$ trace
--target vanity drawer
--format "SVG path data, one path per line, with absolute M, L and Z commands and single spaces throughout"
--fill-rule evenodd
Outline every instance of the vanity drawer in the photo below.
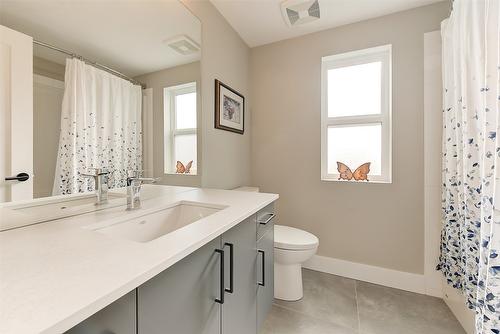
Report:
M 275 220 L 275 216 L 276 218 L 274 207 L 274 202 L 257 212 L 255 216 L 257 227 L 257 240 L 260 240 L 266 233 L 268 231 L 274 227 Z

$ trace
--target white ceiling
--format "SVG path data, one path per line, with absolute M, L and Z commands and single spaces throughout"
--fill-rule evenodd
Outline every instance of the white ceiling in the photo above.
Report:
M 36 39 L 71 51 L 132 76 L 143 74 L 199 60 L 200 52 L 193 55 L 183 56 L 170 49 L 163 41 L 185 34 L 201 46 L 201 22 L 178 1 L 107 0 L 29 0 L 0 0 L 0 24 L 32 36 Z M 35 54 L 47 59 L 60 62 L 65 60 L 61 55 L 36 46 Z
M 321 19 L 301 26 L 288 27 L 282 18 L 281 9 L 282 0 L 210 0 L 231 25 L 249 46 L 253 47 L 295 37 L 302 35 L 368 19 L 437 2 L 443 0 L 319 0 Z

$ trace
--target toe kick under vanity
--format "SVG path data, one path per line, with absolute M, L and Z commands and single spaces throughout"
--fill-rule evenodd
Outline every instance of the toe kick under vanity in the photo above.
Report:
M 133 212 L 125 211 L 121 206 L 73 217 L 0 232 L 0 257 L 0 275 L 7 275 L 0 292 L 7 298 L 1 302 L 0 333 L 48 333 L 181 334 L 256 334 L 271 308 L 274 293 L 273 284 L 274 202 L 279 196 L 272 194 L 254 193 L 177 187 L 149 186 L 143 191 L 146 198 L 149 190 L 152 195 L 142 203 L 142 208 Z M 153 226 L 154 234 L 142 233 L 141 226 L 159 223 L 166 215 L 175 216 L 173 223 L 183 219 L 192 220 L 180 227 Z M 217 208 L 210 212 L 189 210 L 195 203 L 210 209 L 211 205 Z M 25 242 L 31 244 L 16 258 L 15 252 L 21 251 Z M 163 193 L 158 193 L 158 187 L 163 188 Z

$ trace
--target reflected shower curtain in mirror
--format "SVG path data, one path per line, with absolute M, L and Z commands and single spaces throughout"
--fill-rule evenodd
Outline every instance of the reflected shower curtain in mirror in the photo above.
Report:
M 500 218 L 494 203 L 500 203 L 496 180 L 500 174 L 500 146 L 497 134 L 499 126 L 499 9 L 499 0 L 454 0 L 451 17 L 442 24 L 443 54 L 443 199 L 443 226 L 441 238 L 441 251 L 438 268 L 442 271 L 448 283 L 464 292 L 468 306 L 476 311 L 476 333 L 500 333 Z
M 68 194 L 94 190 L 93 180 L 82 178 L 80 174 L 87 172 L 89 168 L 105 168 L 111 173 L 108 180 L 109 188 L 126 186 L 127 170 L 141 170 L 142 160 L 141 135 L 141 115 L 142 93 L 141 87 L 118 77 L 89 65 L 77 58 L 66 60 L 65 89 L 62 106 L 61 128 L 54 185 L 53 194 Z

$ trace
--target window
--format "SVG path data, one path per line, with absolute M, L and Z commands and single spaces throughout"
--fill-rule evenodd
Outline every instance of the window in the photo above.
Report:
M 164 125 L 165 133 L 164 158 L 165 174 L 178 174 L 176 166 L 178 160 L 186 169 L 191 160 L 192 162 L 191 168 L 185 174 L 197 174 L 197 99 L 196 82 L 164 88 Z
M 350 174 L 340 174 L 338 162 L 342 163 L 350 169 L 353 174 L 360 165 L 370 162 L 370 170 L 367 177 L 369 181 L 391 183 L 391 46 L 387 45 L 322 58 L 322 73 L 321 134 L 321 178 L 328 181 L 341 180 L 355 181 L 360 179 Z

